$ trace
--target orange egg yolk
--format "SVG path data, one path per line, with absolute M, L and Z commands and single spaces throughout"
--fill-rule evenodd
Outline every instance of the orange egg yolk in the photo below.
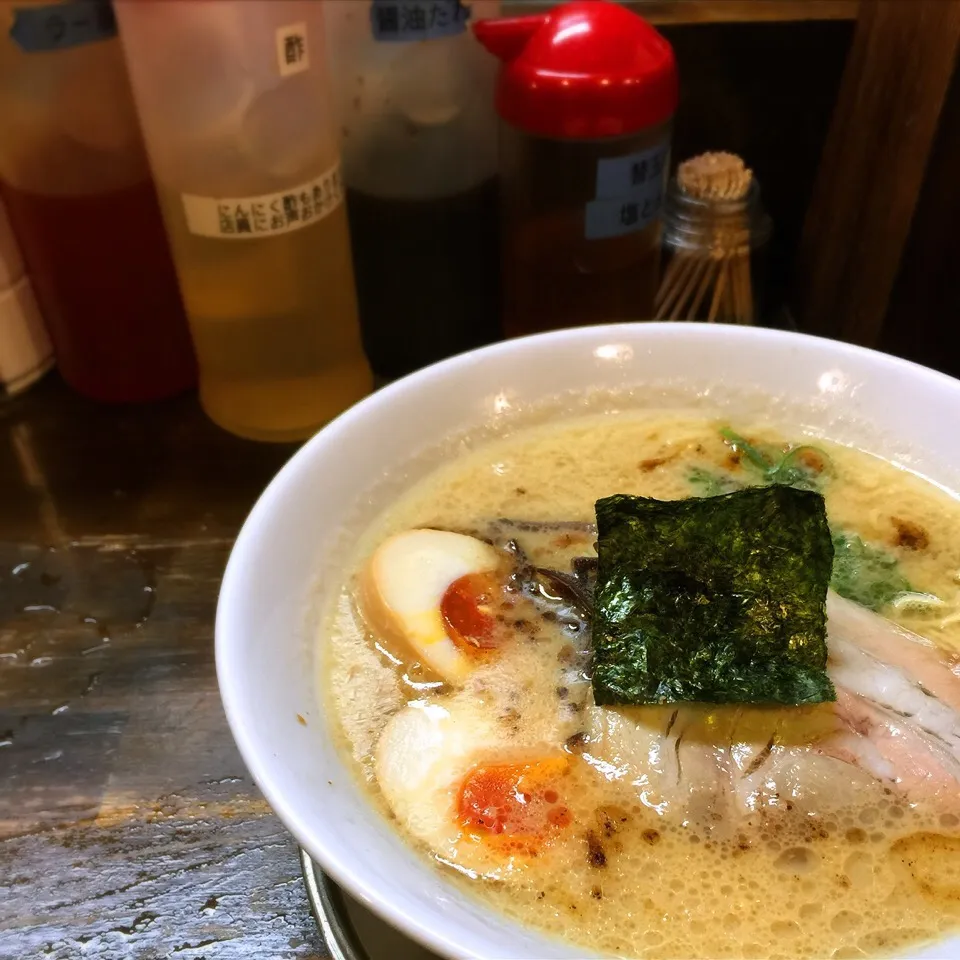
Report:
M 460 577 L 449 586 L 441 600 L 440 610 L 447 634 L 460 648 L 469 653 L 476 653 L 496 649 L 501 641 L 493 609 L 501 590 L 501 585 L 492 573 L 473 573 Z
M 532 763 L 479 765 L 470 772 L 461 787 L 458 804 L 461 825 L 494 846 L 508 852 L 518 852 L 533 855 L 558 832 L 573 823 L 569 809 L 561 802 L 562 781 L 569 768 L 569 760 L 557 757 Z

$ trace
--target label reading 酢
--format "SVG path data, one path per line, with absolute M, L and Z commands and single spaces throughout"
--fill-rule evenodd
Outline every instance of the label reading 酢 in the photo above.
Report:
M 393 42 L 406 42 L 454 36 L 465 32 L 471 12 L 460 0 L 373 0 L 370 11 L 373 38 L 378 41 Z
M 585 214 L 585 239 L 614 238 L 642 230 L 658 217 L 663 201 L 665 173 L 668 167 L 669 145 L 665 142 L 646 150 L 623 156 L 598 160 L 595 199 L 587 204 Z
M 25 52 L 29 53 L 54 51 L 113 38 L 117 35 L 116 21 L 110 0 L 71 0 L 71 2 L 15 7 L 13 11 L 13 23 L 9 32 L 11 39 Z
M 281 76 L 287 76 L 309 70 L 310 63 L 307 27 L 305 21 L 277 28 L 276 35 L 277 55 L 279 72 Z
M 343 195 L 339 166 L 335 166 L 317 178 L 286 191 L 253 197 L 237 198 L 215 198 L 184 194 L 181 198 L 188 228 L 193 235 L 234 240 L 257 239 L 287 233 L 309 226 L 333 212 L 342 203 Z

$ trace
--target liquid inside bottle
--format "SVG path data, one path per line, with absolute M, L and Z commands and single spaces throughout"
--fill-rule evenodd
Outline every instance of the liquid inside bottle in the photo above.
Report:
M 641 17 L 618 3 L 568 3 L 550 5 L 550 10 L 475 24 L 475 33 L 482 44 L 502 62 L 495 101 L 501 118 L 500 159 L 503 219 L 504 331 L 513 336 L 559 327 L 652 319 L 658 282 L 662 204 L 670 162 L 670 135 L 678 98 L 677 64 L 670 44 Z
M 354 0 L 326 5 L 332 82 L 338 102 L 340 138 L 364 345 L 377 376 L 395 378 L 449 356 L 500 338 L 500 289 L 496 119 L 493 104 L 496 66 L 473 37 L 470 24 L 498 14 L 500 0 L 440 0 L 416 4 L 428 15 L 420 27 L 405 14 L 395 23 L 388 15 L 404 4 Z
M 147 402 L 186 390 L 196 382 L 196 366 L 178 290 L 176 275 L 164 232 L 153 183 L 147 180 L 135 185 L 101 193 L 65 195 L 35 193 L 4 185 L 1 191 L 30 271 L 36 296 L 57 348 L 58 365 L 65 380 L 81 394 L 103 401 Z
M 0 187 L 54 346 L 61 375 L 75 390 L 91 398 L 111 402 L 151 401 L 181 392 L 196 383 L 196 365 L 177 282 L 111 10 L 106 0 L 92 0 L 78 6 L 0 1 L 0 20 L 10 27 L 0 39 Z
M 199 236 L 188 230 L 180 192 L 161 190 L 161 199 L 178 262 L 181 287 L 202 372 L 200 394 L 206 414 L 227 430 L 254 439 L 291 440 L 304 438 L 370 391 L 373 380 L 361 348 L 344 204 L 309 226 L 280 235 L 232 240 Z
M 201 404 L 213 421 L 234 434 L 257 440 L 290 441 L 305 439 L 372 389 L 372 375 L 362 349 L 335 123 L 327 89 L 322 4 L 307 0 L 219 0 L 215 3 L 171 3 L 166 0 L 139 0 L 116 5 L 120 32 L 199 363 Z
M 491 342 L 499 336 L 499 283 L 497 182 L 492 178 L 472 189 L 447 197 L 412 200 L 378 197 L 353 189 L 347 195 L 365 346 L 374 369 L 385 377 L 397 377 L 445 357 Z
M 527 136 L 505 127 L 501 139 L 504 201 L 503 238 L 504 324 L 506 335 L 516 336 L 581 325 L 651 319 L 659 274 L 661 227 L 659 213 L 668 165 L 665 129 L 660 128 L 640 135 L 602 141 L 565 141 Z M 632 163 L 635 157 L 657 159 L 656 167 L 641 159 L 644 183 L 639 194 L 597 198 L 604 164 Z

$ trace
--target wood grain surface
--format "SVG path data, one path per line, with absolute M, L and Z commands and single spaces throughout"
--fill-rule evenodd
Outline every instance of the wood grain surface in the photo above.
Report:
M 105 408 L 76 398 L 53 377 L 0 409 L 0 935 L 0 958 L 226 960 L 230 958 L 320 958 L 326 955 L 307 905 L 295 846 L 247 776 L 223 718 L 214 671 L 213 620 L 219 582 L 234 536 L 257 495 L 294 448 L 254 444 L 231 438 L 207 422 L 191 397 L 142 408 Z
M 821 162 L 800 249 L 795 298 L 802 328 L 868 346 L 879 344 L 890 297 L 902 260 L 960 48 L 960 0 L 861 0 L 857 28 Z
M 960 377 L 960 327 L 956 320 L 960 313 L 960 154 L 960 73 L 955 71 L 941 117 L 936 142 L 932 151 L 919 201 L 893 293 L 880 344 L 883 349 Z

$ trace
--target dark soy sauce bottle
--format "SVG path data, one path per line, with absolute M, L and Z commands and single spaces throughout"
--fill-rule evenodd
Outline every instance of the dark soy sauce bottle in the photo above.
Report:
M 468 29 L 469 22 L 498 14 L 498 0 L 433 0 L 429 3 L 396 3 L 391 0 L 368 0 L 326 6 L 328 46 L 340 110 L 343 168 L 364 345 L 376 375 L 396 378 L 437 360 L 492 341 L 500 336 L 499 247 L 496 124 L 493 102 L 495 66 Z

